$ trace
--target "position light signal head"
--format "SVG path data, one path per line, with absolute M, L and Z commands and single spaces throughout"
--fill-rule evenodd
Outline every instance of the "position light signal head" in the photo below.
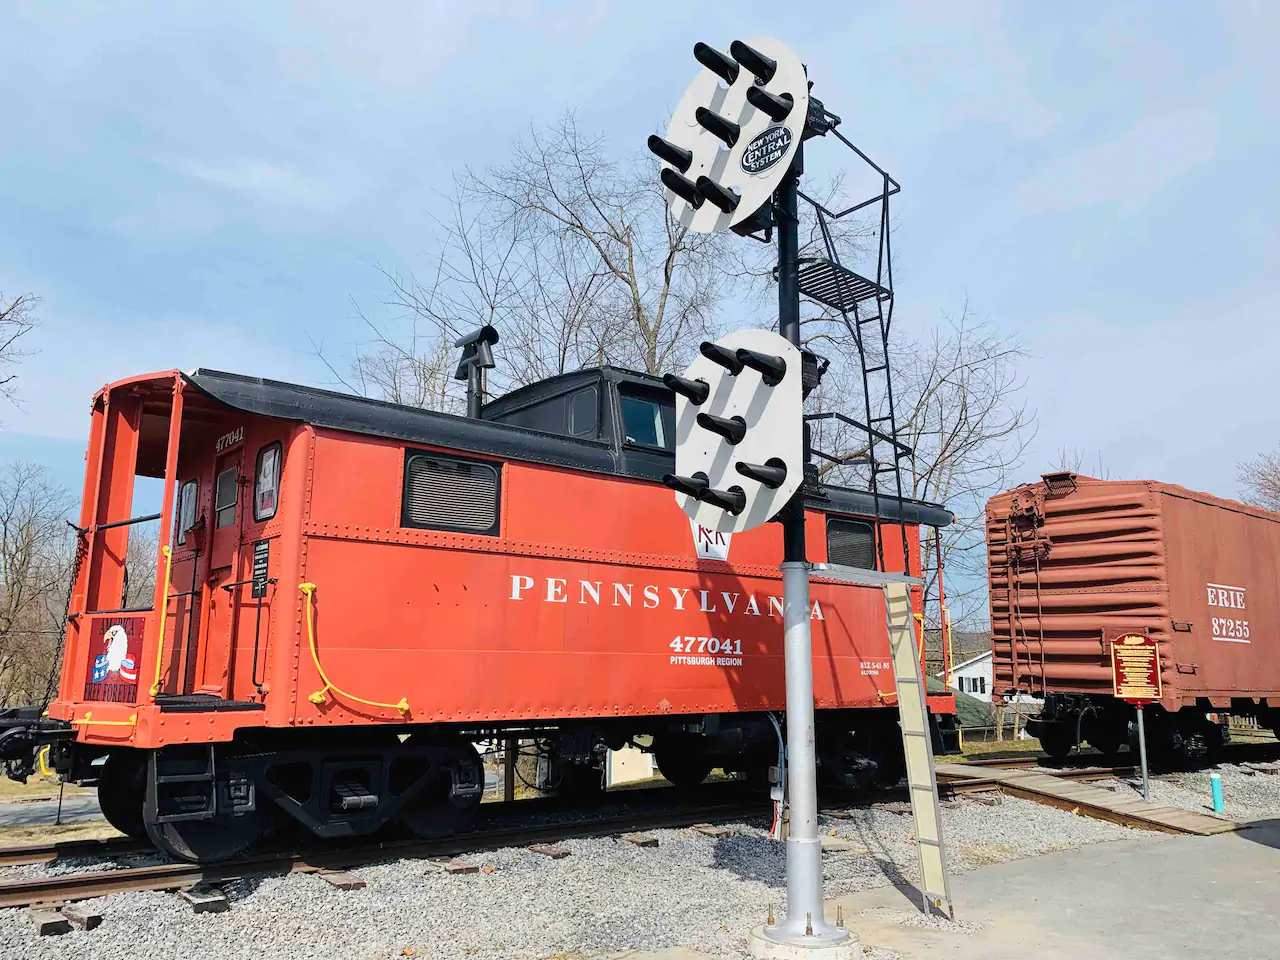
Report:
M 660 179 L 665 186 L 695 209 L 699 208 L 704 201 L 704 197 L 698 192 L 695 184 L 672 168 L 663 168 L 660 174 Z
M 743 60 L 698 42 L 693 53 L 701 66 L 680 101 L 663 136 L 649 137 L 649 148 L 661 161 L 664 197 L 674 220 L 694 232 L 736 231 L 747 235 L 764 228 L 771 215 L 770 201 L 783 177 L 791 170 L 805 133 L 810 99 L 806 69 L 797 55 L 783 44 L 767 37 L 734 42 L 731 49 L 742 53 Z
M 726 213 L 732 213 L 740 201 L 740 194 L 736 191 L 723 187 L 706 176 L 701 176 L 696 179 L 695 187 L 704 198 Z
M 730 375 L 736 376 L 743 369 L 745 364 L 738 357 L 736 351 L 730 350 L 712 342 L 705 341 L 700 344 L 700 352 L 703 356 L 726 369 Z
M 671 474 L 664 475 L 661 480 L 667 487 L 678 492 L 698 499 L 700 494 L 709 487 L 709 481 L 707 475 L 701 472 L 697 472 L 688 477 Z
M 700 492 L 696 498 L 699 502 L 707 503 L 720 508 L 735 516 L 741 513 L 746 505 L 746 494 L 742 487 L 736 485 L 730 487 L 726 490 L 720 490 L 707 487 Z
M 708 397 L 710 390 L 709 384 L 701 379 L 688 379 L 672 374 L 666 374 L 663 378 L 664 384 L 670 389 L 683 396 L 696 406 L 700 406 Z
M 725 143 L 725 145 L 731 148 L 736 144 L 741 134 L 741 128 L 739 124 L 735 123 L 705 107 L 698 107 L 695 113 L 695 118 L 698 124 Z
M 746 435 L 746 424 L 744 419 L 740 416 L 725 418 L 705 413 L 698 413 L 696 422 L 703 428 L 719 435 L 732 445 L 738 445 Z
M 759 372 L 765 385 L 772 387 L 781 382 L 786 372 L 786 361 L 781 357 L 762 353 L 745 348 L 741 348 L 736 351 L 736 357 L 743 365 Z
M 677 146 L 656 135 L 651 135 L 648 139 L 648 147 L 651 152 L 674 167 L 682 174 L 687 172 L 692 162 L 692 152 Z
M 790 93 L 775 95 L 770 93 L 761 87 L 753 86 L 746 91 L 746 99 L 751 105 L 767 114 L 774 123 L 783 121 L 790 113 L 794 105 L 794 100 Z
M 697 42 L 692 50 L 696 59 L 705 67 L 717 75 L 728 86 L 732 86 L 739 74 L 739 64 L 730 57 L 705 43 Z
M 764 465 L 739 462 L 735 466 L 736 471 L 743 476 L 756 481 L 771 489 L 778 489 L 786 479 L 787 469 L 785 462 L 779 458 L 773 457 Z
M 777 62 L 743 42 L 734 40 L 730 46 L 730 54 L 737 62 L 755 76 L 759 83 L 766 84 L 772 79 L 777 70 Z

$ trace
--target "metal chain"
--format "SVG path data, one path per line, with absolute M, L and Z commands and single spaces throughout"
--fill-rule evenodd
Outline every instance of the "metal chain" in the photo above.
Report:
M 61 663 L 65 642 L 65 628 L 71 612 L 71 604 L 80 568 L 88 551 L 88 543 L 87 530 L 72 526 L 76 533 L 77 543 L 76 551 L 68 584 L 61 635 L 58 641 L 47 679 L 45 692 L 41 707 L 42 713 L 52 698 Z

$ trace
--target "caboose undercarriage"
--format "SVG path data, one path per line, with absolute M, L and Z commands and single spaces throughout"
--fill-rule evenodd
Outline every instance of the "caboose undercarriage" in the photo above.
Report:
M 542 787 L 558 795 L 585 798 L 603 791 L 606 751 L 633 745 L 654 754 L 660 773 L 677 787 L 695 787 L 716 768 L 740 775 L 763 792 L 777 775 L 781 728 L 765 712 L 481 726 L 432 725 L 300 731 L 246 730 L 231 743 L 175 744 L 152 750 L 95 746 L 45 732 L 54 741 L 49 759 L 64 779 L 96 786 L 104 817 L 124 834 L 149 840 L 172 857 L 197 863 L 240 856 L 270 834 L 295 832 L 327 840 L 398 830 L 431 840 L 467 829 L 478 809 L 485 789 L 485 773 L 477 741 L 518 739 L 535 742 L 545 760 Z M 902 777 L 903 763 L 895 721 L 882 710 L 821 710 L 817 725 L 820 776 L 827 785 L 855 788 L 893 785 Z M 934 749 L 942 751 L 955 744 L 955 729 L 950 717 L 933 718 Z

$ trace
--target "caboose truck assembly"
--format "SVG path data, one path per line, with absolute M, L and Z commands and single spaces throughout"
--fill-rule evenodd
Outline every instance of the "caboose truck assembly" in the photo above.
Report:
M 696 784 L 716 765 L 764 781 L 778 748 L 770 713 L 783 707 L 779 529 L 773 524 L 729 538 L 690 528 L 659 479 L 672 470 L 673 398 L 659 379 L 608 367 L 567 374 L 506 394 L 475 420 L 205 369 L 144 375 L 109 384 L 94 396 L 76 568 L 59 687 L 45 718 L 13 717 L 0 729 L 0 753 L 11 776 L 25 777 L 45 744 L 62 778 L 97 785 L 103 812 L 113 825 L 185 860 L 235 857 L 278 823 L 293 820 L 321 838 L 372 833 L 391 822 L 426 837 L 462 828 L 479 805 L 484 775 L 472 740 L 513 736 L 542 741 L 560 790 L 599 788 L 603 751 L 648 735 L 661 772 L 675 784 Z M 825 779 L 848 785 L 898 777 L 895 711 L 885 706 L 887 645 L 878 592 L 817 578 L 813 585 L 818 754 Z M 951 514 L 929 504 L 831 487 L 806 500 L 808 555 L 856 566 L 919 564 L 919 525 L 946 525 Z M 135 476 L 164 477 L 161 553 L 152 605 L 121 610 Z M 954 735 L 954 701 L 949 694 L 930 697 L 939 742 Z M 895 552 L 904 525 L 908 557 Z
M 1224 743 L 1226 729 L 1209 716 L 1249 716 L 1280 733 L 1280 578 L 1280 514 L 1176 486 L 1152 481 L 1103 481 L 1063 471 L 996 496 L 986 506 L 995 690 L 1044 698 L 1044 712 L 1028 725 L 1050 755 L 1063 756 L 1082 741 L 1109 755 L 1126 743 L 1137 753 L 1137 713 L 1113 690 L 1112 648 L 1129 634 L 1153 639 L 1158 650 L 1160 688 L 1142 717 L 1153 765 L 1212 761 Z

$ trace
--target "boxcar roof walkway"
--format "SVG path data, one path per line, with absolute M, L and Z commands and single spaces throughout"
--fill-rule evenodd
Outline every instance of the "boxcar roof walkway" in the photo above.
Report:
M 993 769 L 989 767 L 976 768 L 964 764 L 941 763 L 936 766 L 937 777 L 955 781 L 979 779 L 996 781 L 1001 792 L 1124 825 L 1169 833 L 1205 836 L 1233 831 L 1240 826 L 1236 822 L 1179 808 L 1158 805 L 1087 783 L 1068 780 L 1037 769 Z

